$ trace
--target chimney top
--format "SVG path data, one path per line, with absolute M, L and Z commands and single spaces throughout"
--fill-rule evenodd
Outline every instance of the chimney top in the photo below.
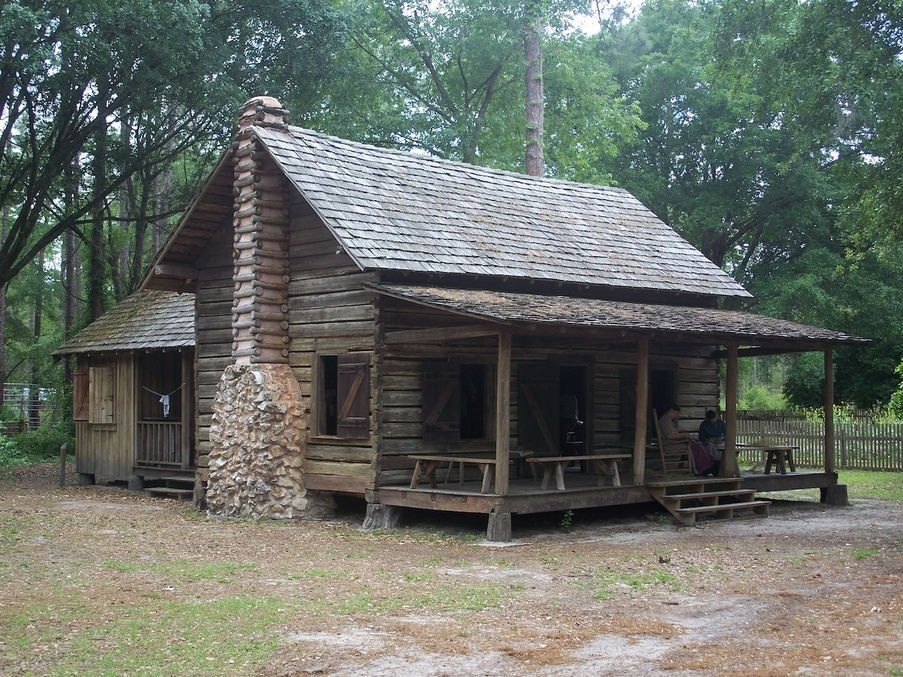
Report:
M 289 111 L 275 98 L 267 96 L 259 96 L 250 99 L 243 104 L 239 110 L 237 127 L 240 132 L 248 129 L 253 125 L 273 127 L 287 131 Z

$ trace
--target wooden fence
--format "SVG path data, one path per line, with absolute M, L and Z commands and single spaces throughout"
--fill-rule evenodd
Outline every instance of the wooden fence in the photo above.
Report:
M 839 470 L 852 470 L 903 471 L 903 423 L 835 423 L 835 467 Z M 794 462 L 801 467 L 824 467 L 824 422 L 793 420 L 777 421 L 755 420 L 738 420 L 737 442 L 751 444 L 764 443 L 799 447 L 794 453 Z M 737 453 L 741 464 L 753 465 L 762 463 L 761 452 L 745 452 L 741 450 Z

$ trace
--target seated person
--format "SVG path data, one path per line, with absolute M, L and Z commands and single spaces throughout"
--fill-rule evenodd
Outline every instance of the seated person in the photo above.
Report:
M 704 444 L 716 459 L 720 461 L 724 448 L 724 438 L 726 433 L 726 429 L 724 421 L 718 417 L 714 410 L 708 410 L 704 421 L 700 424 L 699 431 L 699 441 Z
M 680 407 L 675 404 L 671 404 L 659 420 L 659 428 L 663 439 L 659 441 L 665 451 L 682 452 L 689 443 L 697 475 L 717 475 L 720 464 L 704 445 L 687 433 L 680 433 L 677 422 L 680 412 Z

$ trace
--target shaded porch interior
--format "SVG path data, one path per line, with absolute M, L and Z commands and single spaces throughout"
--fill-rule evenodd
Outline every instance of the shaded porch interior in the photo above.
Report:
M 193 350 L 159 351 L 141 353 L 136 356 L 136 390 L 135 395 L 137 412 L 134 449 L 134 462 L 135 474 L 146 479 L 157 479 L 171 476 L 193 481 L 195 464 L 193 438 L 192 376 L 193 366 Z

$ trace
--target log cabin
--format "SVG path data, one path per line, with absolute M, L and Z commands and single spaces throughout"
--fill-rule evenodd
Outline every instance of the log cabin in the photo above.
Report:
M 739 356 L 815 350 L 825 354 L 825 415 L 830 423 L 834 346 L 867 344 L 867 339 L 740 311 L 751 294 L 623 189 L 539 178 L 355 143 L 288 125 L 288 113 L 274 98 L 257 97 L 242 106 L 235 139 L 151 265 L 142 288 L 193 294 L 196 322 L 193 406 L 198 485 L 204 490 L 207 511 L 215 515 L 294 518 L 329 509 L 338 494 L 366 499 L 365 527 L 393 526 L 404 508 L 487 514 L 489 539 L 510 540 L 512 515 L 660 500 L 679 520 L 692 523 L 698 510 L 729 518 L 742 506 L 764 515 L 768 506 L 754 498 L 756 490 L 820 488 L 826 500 L 843 500 L 833 465 L 833 440 L 826 434 L 824 469 L 750 478 L 730 469 L 710 481 L 688 475 L 689 458 L 678 471 L 653 445 L 653 414 L 679 402 L 684 430 L 695 430 L 707 409 L 725 401 L 726 455 L 735 451 L 737 364 Z M 719 368 L 726 369 L 726 392 L 720 393 Z
M 193 295 L 161 291 L 141 291 L 132 295 L 54 351 L 54 358 L 73 357 L 73 413 L 76 435 L 76 470 L 80 484 L 93 484 L 99 475 L 112 482 L 126 482 L 136 491 L 157 484 L 164 491 L 180 492 L 179 486 L 167 487 L 167 478 L 185 479 L 189 474 L 193 485 L 195 471 L 194 452 L 193 381 L 195 328 Z

